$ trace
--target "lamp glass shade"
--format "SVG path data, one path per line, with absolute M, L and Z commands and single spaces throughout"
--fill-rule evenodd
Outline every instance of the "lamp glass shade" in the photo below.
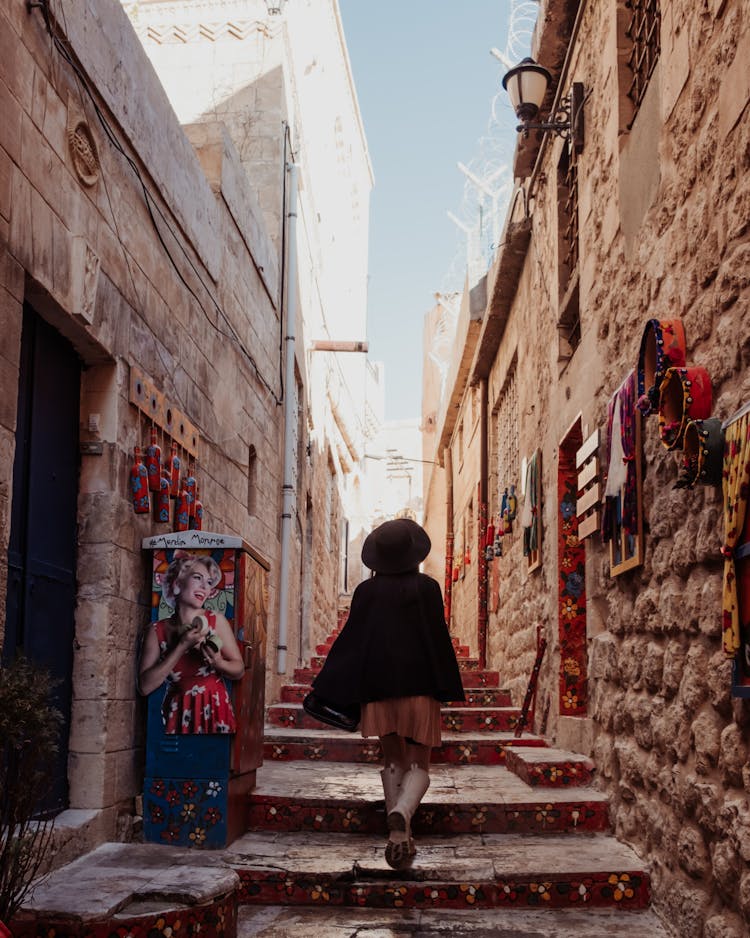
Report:
M 508 93 L 511 103 L 518 118 L 525 121 L 534 119 L 538 113 L 547 90 L 551 77 L 549 71 L 536 63 L 532 59 L 527 57 L 518 65 L 507 72 L 502 81 L 503 86 Z

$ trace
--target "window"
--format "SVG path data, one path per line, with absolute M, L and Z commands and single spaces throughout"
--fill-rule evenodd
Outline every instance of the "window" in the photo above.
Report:
M 563 148 L 558 167 L 558 280 L 560 302 L 558 323 L 559 341 L 558 360 L 564 362 L 569 360 L 580 342 L 581 335 L 579 301 L 579 226 L 577 165 L 574 152 L 567 146 Z
M 629 13 L 629 20 L 626 27 L 626 35 L 631 44 L 628 65 L 631 75 L 630 85 L 627 92 L 636 114 L 644 95 L 650 78 L 660 54 L 660 33 L 661 23 L 660 0 L 627 0 L 626 9 Z
M 519 420 L 516 375 L 516 360 L 514 359 L 498 402 L 496 422 L 497 479 L 494 510 L 498 513 L 504 490 L 510 491 L 511 486 L 519 487 L 520 480 L 519 457 Z

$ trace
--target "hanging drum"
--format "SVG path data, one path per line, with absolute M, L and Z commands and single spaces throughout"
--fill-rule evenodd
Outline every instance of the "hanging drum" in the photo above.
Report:
M 712 404 L 712 392 L 711 381 L 707 371 L 699 365 L 681 368 L 671 367 L 667 369 L 661 383 L 659 393 L 659 431 L 661 440 L 666 449 L 673 450 L 682 448 L 687 425 L 690 420 L 704 420 L 710 416 Z
M 645 417 L 654 413 L 658 406 L 660 385 L 668 367 L 683 367 L 686 363 L 686 350 L 684 329 L 680 319 L 664 320 L 651 319 L 647 321 L 640 346 L 637 373 L 638 408 Z
M 717 486 L 722 483 L 723 456 L 725 435 L 721 421 L 717 418 L 710 418 L 706 420 L 688 420 L 685 430 L 683 445 L 684 457 L 680 476 L 674 488 L 692 488 L 698 483 Z

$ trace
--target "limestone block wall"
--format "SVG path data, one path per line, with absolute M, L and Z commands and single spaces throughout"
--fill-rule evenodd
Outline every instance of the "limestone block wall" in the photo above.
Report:
M 464 398 L 458 416 L 450 448 L 450 457 L 452 461 L 453 489 L 454 566 L 459 568 L 459 578 L 453 582 L 451 618 L 449 625 L 452 634 L 462 644 L 469 645 L 473 657 L 478 654 L 477 632 L 478 582 L 477 532 L 478 526 L 478 494 L 476 483 L 479 477 L 480 453 L 480 428 L 478 394 L 469 392 Z M 470 560 L 466 564 L 467 551 Z
M 490 382 L 491 409 L 517 352 L 521 450 L 533 443 L 543 448 L 543 568 L 525 577 L 517 540 L 499 562 L 500 603 L 490 620 L 490 663 L 517 693 L 525 684 L 532 658 L 530 619 L 546 620 L 550 645 L 540 681 L 536 724 L 555 740 L 568 731 L 559 705 L 556 514 L 557 447 L 577 417 L 585 435 L 605 426 L 607 401 L 636 361 L 646 319 L 680 317 L 686 330 L 688 362 L 705 366 L 713 382 L 713 415 L 725 420 L 750 398 L 750 289 L 747 282 L 750 127 L 746 73 L 750 34 L 743 3 L 717 0 L 699 7 L 684 0 L 662 0 L 661 54 L 635 121 L 621 88 L 624 4 L 610 0 L 584 4 L 565 82 L 580 80 L 591 93 L 585 105 L 586 140 L 578 162 L 579 184 L 581 342 L 568 364 L 558 362 L 557 207 L 556 177 L 561 141 L 550 143 L 534 186 L 532 241 Z M 582 738 L 590 739 L 602 787 L 610 794 L 616 831 L 651 862 L 656 905 L 678 936 L 743 936 L 750 922 L 750 894 L 747 736 L 750 718 L 747 702 L 730 698 L 730 664 L 721 651 L 722 499 L 718 488 L 674 489 L 679 460 L 659 443 L 655 416 L 644 421 L 644 564 L 618 577 L 611 577 L 607 549 L 596 534 L 585 541 L 590 700 Z
M 106 838 L 127 836 L 142 775 L 143 707 L 134 690 L 138 635 L 148 617 L 149 593 L 142 537 L 170 529 L 132 511 L 127 484 L 134 446 L 143 441 L 147 424 L 130 400 L 130 374 L 138 370 L 197 428 L 204 528 L 243 536 L 271 561 L 269 647 L 274 647 L 278 582 L 282 408 L 278 406 L 279 343 L 278 261 L 230 141 L 218 131 L 194 140 L 201 161 L 183 132 L 118 2 L 105 0 L 68 7 L 63 27 L 83 70 L 78 80 L 51 43 L 40 14 L 13 0 L 0 11 L 0 394 L 0 608 L 4 613 L 22 309 L 25 300 L 69 340 L 82 360 L 81 440 L 101 445 L 101 455 L 81 455 L 78 502 L 77 593 L 69 770 L 71 810 L 61 820 L 61 856 Z M 85 122 L 98 151 L 93 183 L 85 185 L 76 170 L 67 132 L 72 117 Z M 83 87 L 88 87 L 120 146 L 109 140 Z M 251 512 L 248 471 L 251 446 L 256 455 Z M 299 574 L 289 600 L 299 605 Z M 99 430 L 90 429 L 89 414 L 99 414 Z M 80 241 L 88 248 L 89 264 L 81 262 Z M 155 221 L 144 202 L 145 186 Z M 139 179 L 125 155 L 139 168 Z

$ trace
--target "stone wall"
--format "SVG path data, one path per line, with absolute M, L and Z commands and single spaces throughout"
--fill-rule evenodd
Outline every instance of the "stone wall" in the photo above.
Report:
M 563 142 L 549 137 L 531 182 L 533 234 L 489 383 L 490 412 L 495 407 L 513 360 L 517 359 L 521 456 L 542 447 L 542 568 L 526 571 L 517 531 L 509 539 L 502 558 L 493 562 L 499 600 L 490 617 L 489 666 L 498 668 L 518 704 L 533 662 L 534 623 L 544 622 L 549 645 L 540 679 L 536 724 L 551 740 L 594 752 L 601 787 L 610 794 L 616 832 L 651 862 L 655 905 L 680 937 L 746 935 L 750 918 L 750 827 L 747 737 L 750 715 L 747 702 L 730 697 L 730 662 L 721 651 L 722 497 L 718 488 L 673 489 L 679 471 L 678 456 L 661 446 L 655 415 L 644 422 L 644 563 L 618 577 L 611 576 L 608 550 L 597 533 L 586 539 L 586 569 L 589 701 L 585 718 L 565 717 L 559 694 L 558 566 L 556 493 L 559 445 L 578 418 L 584 437 L 606 426 L 607 402 L 636 362 L 646 320 L 680 318 L 685 326 L 688 363 L 705 366 L 713 380 L 713 415 L 725 420 L 750 398 L 750 288 L 746 272 L 750 240 L 750 126 L 747 63 L 750 52 L 750 25 L 740 0 L 715 0 L 699 5 L 683 0 L 662 0 L 661 52 L 636 118 L 623 90 L 625 4 L 616 0 L 582 2 L 563 88 L 580 80 L 586 89 L 584 150 L 578 159 L 580 246 L 580 343 L 569 362 L 558 359 L 558 289 L 557 168 Z M 554 10 L 565 5 L 550 1 L 544 4 L 536 44 L 545 45 L 544 31 L 556 29 Z
M 146 515 L 134 516 L 127 487 L 133 447 L 143 442 L 149 425 L 130 400 L 130 375 L 138 370 L 197 428 L 204 529 L 241 535 L 271 561 L 271 648 L 278 590 L 281 409 L 277 404 L 280 335 L 277 256 L 232 144 L 219 128 L 207 128 L 194 140 L 201 161 L 183 132 L 118 2 L 107 0 L 67 7 L 64 28 L 83 72 L 79 80 L 52 45 L 40 12 L 14 0 L 0 11 L 0 378 L 3 404 L 0 415 L 0 608 L 4 613 L 22 309 L 25 300 L 69 340 L 83 362 L 80 420 L 82 442 L 101 445 L 101 453 L 81 455 L 78 506 L 77 596 L 69 779 L 71 811 L 62 816 L 59 829 L 79 851 L 97 840 L 126 836 L 142 776 L 143 712 L 134 690 L 138 635 L 149 615 L 149 591 L 141 538 L 170 529 Z M 97 178 L 85 185 L 76 171 L 67 133 L 73 117 L 85 121 L 98 152 Z M 256 512 L 248 512 L 248 454 L 253 446 L 257 455 Z M 107 137 L 83 88 L 85 82 L 125 155 Z M 142 188 L 147 189 L 156 223 L 149 217 Z M 82 262 L 81 240 L 89 251 L 89 264 Z M 98 430 L 88 423 L 90 414 L 99 414 Z M 140 170 L 137 179 L 127 158 Z

